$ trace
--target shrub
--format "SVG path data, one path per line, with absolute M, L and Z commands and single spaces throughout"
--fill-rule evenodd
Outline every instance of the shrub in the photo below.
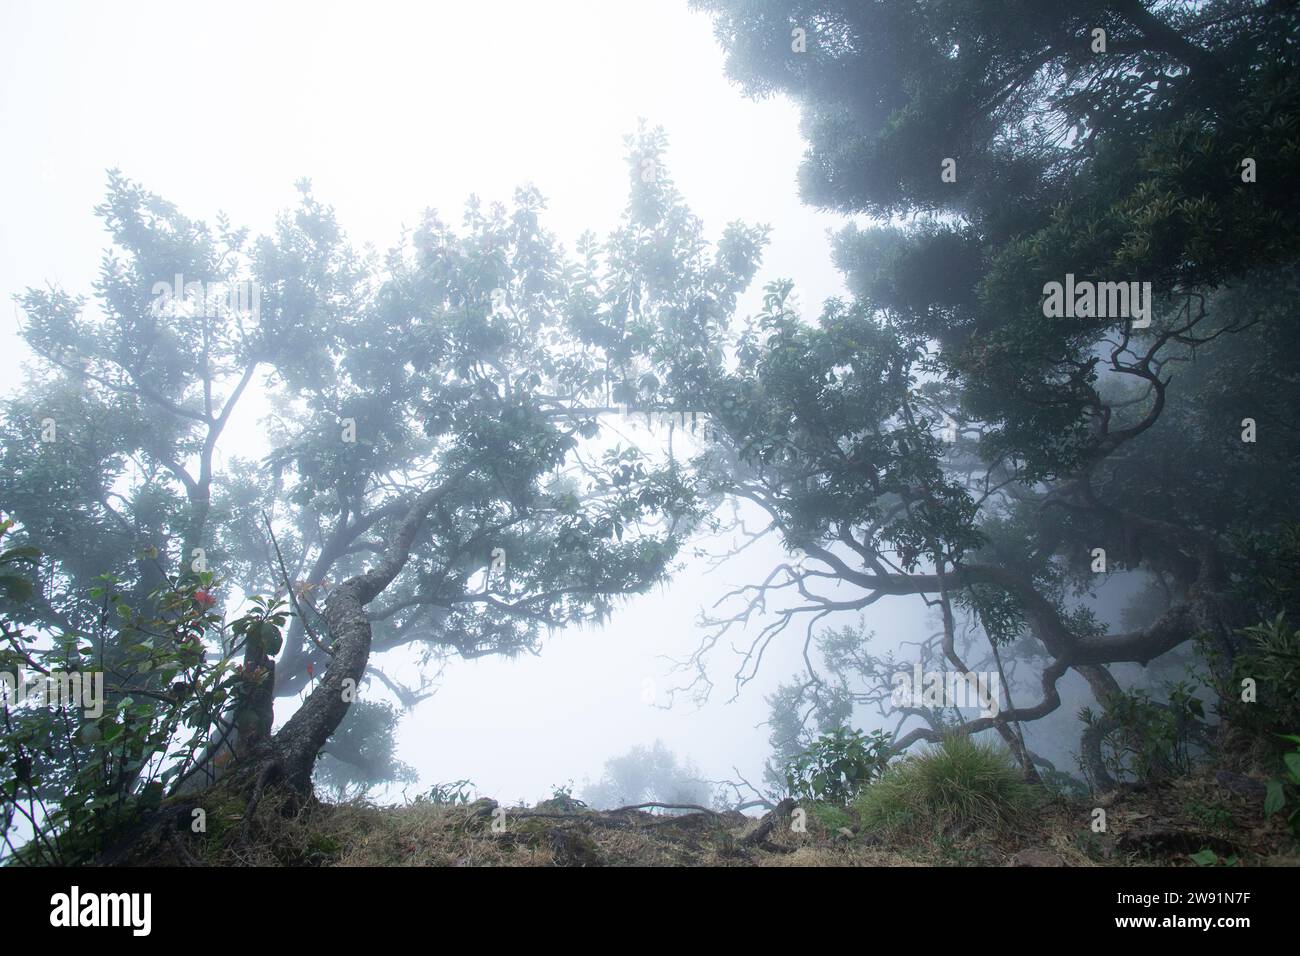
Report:
M 1300 629 L 1293 628 L 1280 611 L 1275 617 L 1243 630 L 1241 634 L 1244 644 L 1233 662 L 1230 684 L 1218 688 L 1226 720 L 1234 727 L 1252 737 L 1265 760 L 1283 749 L 1276 743 L 1287 732 L 1300 725 Z M 1254 684 L 1254 700 L 1243 700 L 1243 687 L 1248 679 Z
M 1213 666 L 1211 673 L 1220 701 L 1221 714 L 1231 733 L 1224 739 L 1225 749 L 1246 757 L 1246 763 L 1271 767 L 1284 749 L 1279 743 L 1300 724 L 1300 582 L 1300 523 L 1291 523 L 1276 531 L 1245 534 L 1235 539 L 1232 565 L 1236 570 L 1232 597 L 1246 619 L 1259 622 L 1238 632 L 1233 659 L 1225 660 L 1221 649 L 1202 637 L 1201 650 Z M 1244 693 L 1247 679 L 1254 690 L 1253 697 Z
M 1166 686 L 1167 702 L 1155 701 L 1146 690 L 1123 691 L 1107 699 L 1105 715 L 1099 715 L 1086 706 L 1078 714 L 1082 721 L 1100 734 L 1101 757 L 1107 772 L 1117 781 L 1153 782 L 1190 773 L 1197 752 L 1197 743 L 1206 739 L 1205 711 L 1193 682 L 1180 682 Z
M 868 736 L 859 731 L 840 728 L 832 733 L 821 736 L 807 749 L 796 756 L 785 769 L 789 793 L 797 799 L 818 800 L 841 806 L 847 805 L 874 779 L 882 774 L 892 753 L 889 735 L 877 730 Z
M 1009 752 L 962 735 L 954 735 L 922 754 L 911 756 L 887 769 L 880 779 L 863 790 L 855 806 L 865 829 L 899 832 L 942 834 L 974 826 L 1000 826 L 1018 815 L 1029 812 L 1040 802 L 1040 791 L 1024 781 Z

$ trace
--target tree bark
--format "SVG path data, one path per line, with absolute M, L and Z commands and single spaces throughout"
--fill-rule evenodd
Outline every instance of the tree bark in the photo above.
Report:
M 417 534 L 429 510 L 473 470 L 474 464 L 466 464 L 433 488 L 422 493 L 409 508 L 390 543 L 389 550 L 377 566 L 340 584 L 331 594 L 326 604 L 327 644 L 334 650 L 328 668 L 302 706 L 263 748 L 258 748 L 249 763 L 257 767 L 255 778 L 284 783 L 305 798 L 311 794 L 311 777 L 317 755 L 344 718 L 365 673 L 373 634 L 364 607 L 387 588 L 404 567 Z M 254 775 L 252 769 L 241 767 L 238 776 L 244 784 Z

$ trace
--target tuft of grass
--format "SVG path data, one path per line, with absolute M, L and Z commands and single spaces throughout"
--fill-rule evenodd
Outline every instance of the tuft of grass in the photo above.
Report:
M 1000 828 L 1031 812 L 1044 799 L 1039 789 L 1025 782 L 1008 751 L 961 736 L 953 735 L 923 754 L 911 756 L 890 767 L 879 780 L 864 789 L 855 806 L 864 829 L 895 835 L 928 836 L 961 833 L 977 828 Z

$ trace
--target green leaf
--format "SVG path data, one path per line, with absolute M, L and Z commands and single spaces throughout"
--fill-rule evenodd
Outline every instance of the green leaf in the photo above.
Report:
M 144 786 L 140 794 L 140 803 L 147 808 L 156 808 L 161 805 L 164 794 L 163 786 L 161 782 L 155 781 L 151 781 Z
M 21 603 L 29 600 L 34 592 L 34 588 L 30 580 L 18 574 L 3 572 L 0 576 L 0 589 L 14 602 Z
M 1264 808 L 1265 815 L 1271 815 L 1282 809 L 1285 804 L 1285 797 L 1283 787 L 1281 781 L 1275 780 L 1270 780 L 1267 786 L 1267 790 Z
M 260 627 L 260 635 L 264 648 L 265 653 L 269 656 L 274 656 L 280 649 L 282 645 L 282 638 L 278 628 L 273 624 L 268 621 L 262 623 Z
M 1293 752 L 1285 754 L 1282 759 L 1293 782 L 1300 784 L 1300 753 Z

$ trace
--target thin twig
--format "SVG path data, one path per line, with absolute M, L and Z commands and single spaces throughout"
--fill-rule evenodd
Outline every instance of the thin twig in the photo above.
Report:
M 282 576 L 291 604 L 302 623 L 305 631 L 317 648 L 331 657 L 333 652 L 326 647 L 317 636 L 301 609 L 296 596 L 291 582 L 287 574 L 287 570 L 279 547 L 267 515 L 263 510 L 262 515 L 267 527 L 275 552 Z

